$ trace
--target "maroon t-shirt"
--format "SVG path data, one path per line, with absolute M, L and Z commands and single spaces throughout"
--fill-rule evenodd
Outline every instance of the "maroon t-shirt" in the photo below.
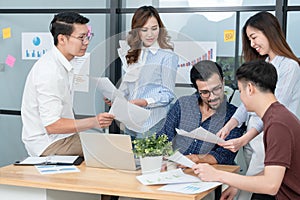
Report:
M 275 102 L 268 108 L 264 115 L 262 119 L 264 124 L 264 134 L 265 156 L 265 165 L 275 165 L 282 166 L 286 167 L 286 171 L 280 188 L 276 196 L 276 199 L 300 199 L 300 157 L 299 159 L 300 151 L 300 122 L 295 115 L 294 115 L 279 102 Z

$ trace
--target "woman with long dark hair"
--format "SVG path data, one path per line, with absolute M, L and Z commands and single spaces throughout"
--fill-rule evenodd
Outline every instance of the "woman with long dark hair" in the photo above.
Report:
M 247 20 L 242 31 L 243 53 L 243 57 L 246 62 L 256 60 L 264 60 L 274 65 L 277 71 L 278 77 L 278 81 L 276 85 L 275 95 L 279 102 L 286 106 L 289 110 L 295 114 L 297 109 L 299 109 L 300 99 L 300 90 L 298 89 L 300 85 L 300 73 L 299 60 L 292 51 L 287 42 L 282 31 L 279 23 L 276 17 L 268 12 L 263 11 L 254 15 Z M 223 138 L 225 138 L 231 129 L 247 121 L 247 131 L 241 138 L 226 141 L 225 143 L 220 145 L 233 151 L 237 151 L 244 145 L 244 154 L 247 167 L 246 175 L 254 175 L 260 173 L 264 166 L 264 157 L 263 134 L 258 134 L 262 131 L 263 123 L 255 113 L 247 113 L 245 106 L 241 104 L 232 118 L 217 134 Z M 250 199 L 251 195 L 252 194 L 242 191 L 238 198 L 244 200 Z
M 177 55 L 173 52 L 173 48 L 169 41 L 170 39 L 163 23 L 156 9 L 151 6 L 142 6 L 136 10 L 132 19 L 131 28 L 127 38 L 128 50 L 119 49 L 119 54 L 123 64 L 123 69 L 125 72 L 121 84 L 119 88 L 123 93 L 127 100 L 134 104 L 150 110 L 150 116 L 141 129 L 125 128 L 125 133 L 131 135 L 133 139 L 137 137 L 143 137 L 148 134 L 152 134 L 160 129 L 163 124 L 163 120 L 168 112 L 170 104 L 175 97 L 173 92 L 175 85 L 176 74 L 178 61 Z

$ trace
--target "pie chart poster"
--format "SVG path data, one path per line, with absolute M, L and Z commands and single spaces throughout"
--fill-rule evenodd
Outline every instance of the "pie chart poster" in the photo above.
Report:
M 22 33 L 22 59 L 25 60 L 36 60 L 38 59 L 53 47 L 53 39 L 51 34 L 46 32 L 25 32 L 27 33 Z

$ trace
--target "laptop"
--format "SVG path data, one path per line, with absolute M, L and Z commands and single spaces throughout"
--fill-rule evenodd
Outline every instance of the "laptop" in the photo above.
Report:
M 107 134 L 96 132 L 83 132 L 79 134 L 80 138 L 84 157 L 86 166 L 91 167 L 108 168 L 115 169 L 130 170 L 134 171 L 140 168 L 138 159 L 135 159 L 134 154 L 132 150 L 132 146 L 131 139 L 129 135 L 117 134 Z

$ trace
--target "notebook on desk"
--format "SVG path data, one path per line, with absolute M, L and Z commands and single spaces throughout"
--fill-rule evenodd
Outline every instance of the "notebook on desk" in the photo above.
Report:
M 16 165 L 79 165 L 82 163 L 83 159 L 83 157 L 77 156 L 73 156 L 55 155 L 51 155 L 53 156 L 39 157 L 28 157 L 25 159 L 21 161 L 17 161 L 13 164 Z
M 86 166 L 92 167 L 107 168 L 127 170 L 136 170 L 140 167 L 136 158 L 135 160 L 132 148 L 131 139 L 129 135 L 115 134 L 91 133 L 87 133 L 81 132 L 83 133 L 79 133 L 82 147 L 85 160 Z

